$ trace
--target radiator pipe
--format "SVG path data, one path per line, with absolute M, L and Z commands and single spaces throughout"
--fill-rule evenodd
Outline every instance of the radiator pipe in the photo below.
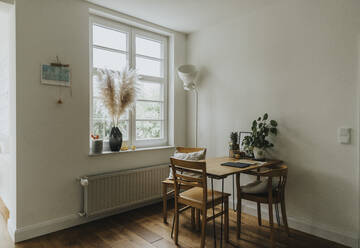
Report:
M 86 217 L 86 213 L 84 212 L 80 212 L 77 214 L 81 217 Z

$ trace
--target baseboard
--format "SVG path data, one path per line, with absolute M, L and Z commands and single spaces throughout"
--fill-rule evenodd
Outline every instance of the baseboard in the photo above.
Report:
M 133 205 L 127 206 L 118 210 L 114 211 L 94 217 L 81 217 L 77 214 L 73 214 L 66 216 L 15 229 L 9 222 L 8 229 L 9 233 L 14 242 L 19 242 L 68 228 L 86 223 L 103 218 L 113 215 L 118 214 L 138 208 L 153 204 L 161 201 L 161 198 L 155 198 L 144 202 Z M 360 248 L 360 242 L 356 235 L 357 234 L 346 233 L 342 233 L 332 230 L 321 225 L 317 225 L 311 224 L 303 220 L 298 220 L 292 217 L 288 217 L 289 227 L 306 233 L 342 244 L 354 248 Z M 255 206 L 244 204 L 242 208 L 244 212 L 250 215 L 257 216 L 257 210 Z M 262 207 L 262 218 L 268 220 L 268 211 Z M 228 203 L 232 207 L 232 200 Z
M 299 230 L 300 231 L 325 239 L 341 244 L 354 248 L 360 248 L 360 241 L 358 238 L 356 233 L 349 233 L 341 232 L 332 229 L 322 224 L 315 224 L 305 220 L 299 220 L 293 217 L 288 216 L 288 224 L 291 229 Z M 255 205 L 243 204 L 242 207 L 243 212 L 253 216 L 257 216 L 257 209 Z M 266 210 L 263 206 L 261 211 L 263 219 L 268 220 L 269 217 L 267 209 Z M 232 207 L 233 202 L 230 199 L 229 204 Z
M 93 221 L 113 215 L 118 214 L 138 208 L 160 202 L 161 198 L 156 197 L 145 202 L 135 204 L 127 206 L 117 210 L 109 212 L 108 213 L 92 217 L 81 217 L 77 214 L 73 214 L 66 216 L 50 220 L 19 228 L 15 230 L 10 230 L 13 234 L 14 239 L 15 243 L 19 242 L 40 236 L 61 230 Z
M 9 234 L 12 241 L 15 242 L 15 234 L 16 228 L 14 223 L 11 218 L 8 221 L 7 225 L 7 229 Z

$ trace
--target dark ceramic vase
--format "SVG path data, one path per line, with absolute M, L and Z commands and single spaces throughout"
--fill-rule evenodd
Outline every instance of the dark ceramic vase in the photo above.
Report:
M 122 134 L 119 128 L 117 127 L 113 127 L 111 130 L 109 140 L 110 150 L 114 152 L 116 152 L 120 151 L 122 144 Z

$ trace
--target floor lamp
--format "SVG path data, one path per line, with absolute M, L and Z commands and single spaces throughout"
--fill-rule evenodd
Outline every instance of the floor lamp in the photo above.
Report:
M 198 72 L 195 66 L 193 65 L 181 65 L 178 69 L 177 71 L 180 79 L 182 80 L 183 84 L 184 90 L 188 91 L 192 91 L 194 92 L 195 100 L 195 147 L 197 147 L 198 121 L 198 94 L 196 82 L 198 74 Z

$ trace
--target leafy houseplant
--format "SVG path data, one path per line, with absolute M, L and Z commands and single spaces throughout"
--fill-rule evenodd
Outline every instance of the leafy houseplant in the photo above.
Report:
M 231 132 L 230 136 L 231 142 L 231 149 L 234 150 L 239 150 L 238 137 L 238 133 L 236 132 Z
M 105 69 L 95 69 L 97 70 L 100 83 L 100 88 L 101 96 L 103 103 L 109 114 L 112 119 L 112 126 L 109 139 L 109 143 L 111 151 L 120 151 L 122 144 L 122 134 L 118 126 L 119 126 L 120 118 L 125 112 L 128 108 L 132 107 L 135 102 L 138 90 L 137 86 L 137 82 L 138 76 L 135 70 L 125 68 L 121 71 L 113 71 Z
M 244 137 L 242 143 L 246 151 L 253 151 L 255 159 L 264 159 L 264 151 L 268 148 L 275 146 L 271 143 L 267 139 L 270 134 L 277 136 L 277 122 L 274 120 L 268 120 L 268 115 L 266 112 L 263 116 L 258 118 L 258 119 L 253 121 L 251 129 L 252 131 L 251 135 Z
M 231 158 L 235 156 L 235 154 L 236 154 L 240 152 L 239 150 L 238 137 L 238 133 L 236 132 L 231 132 L 230 135 L 230 139 L 231 141 L 229 143 L 229 157 L 231 157 Z

